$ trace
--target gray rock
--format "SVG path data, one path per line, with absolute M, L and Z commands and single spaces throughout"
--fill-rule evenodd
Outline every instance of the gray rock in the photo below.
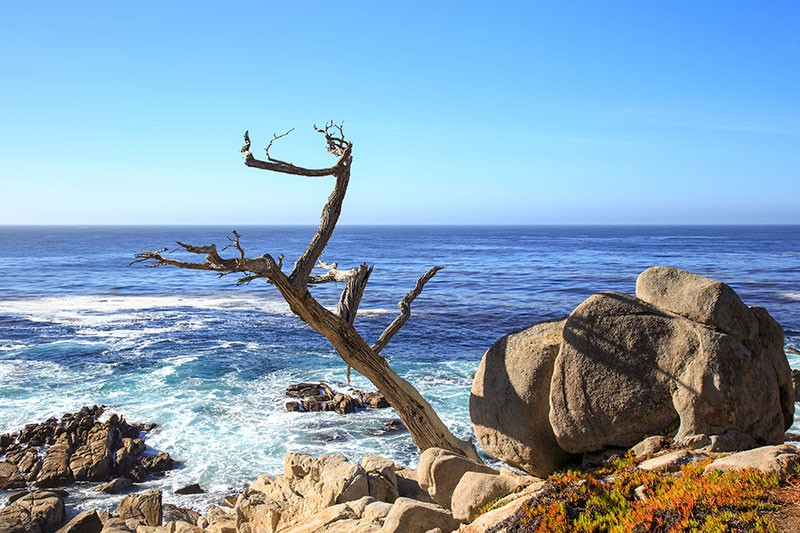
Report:
M 644 461 L 637 466 L 642 470 L 661 472 L 674 472 L 679 471 L 682 466 L 699 460 L 706 456 L 705 454 L 697 453 L 686 450 L 677 450 Z
M 492 456 L 535 475 L 546 476 L 575 458 L 560 447 L 549 422 L 550 400 L 550 387 L 554 365 L 562 340 L 562 332 L 565 320 L 542 323 L 503 337 L 490 347 L 483 357 L 474 378 L 470 398 L 470 414 L 476 435 L 482 447 Z
M 758 322 L 736 293 L 727 285 L 721 282 L 673 267 L 654 266 L 641 273 L 636 282 L 636 297 L 654 306 L 708 326 L 741 339 L 752 339 L 758 334 Z
M 706 474 L 716 470 L 720 471 L 741 470 L 751 468 L 767 473 L 779 474 L 790 473 L 800 465 L 800 455 L 796 446 L 785 444 L 786 445 L 766 446 L 737 453 L 714 460 L 705 469 Z
M 630 447 L 646 435 L 662 433 L 681 421 L 676 440 L 679 446 L 698 435 L 718 435 L 731 430 L 741 431 L 762 442 L 782 443 L 787 416 L 794 408 L 785 401 L 791 382 L 787 362 L 785 370 L 772 348 L 783 341 L 779 326 L 759 312 L 752 315 L 760 334 L 745 343 L 737 337 L 716 331 L 704 325 L 659 309 L 639 299 L 615 293 L 593 295 L 575 309 L 565 324 L 561 349 L 556 360 L 551 387 L 550 421 L 559 444 L 566 450 L 576 453 L 602 449 L 609 446 Z
M 205 493 L 205 492 L 200 485 L 195 483 L 196 484 L 191 484 L 182 488 L 175 490 L 175 494 L 184 495 Z

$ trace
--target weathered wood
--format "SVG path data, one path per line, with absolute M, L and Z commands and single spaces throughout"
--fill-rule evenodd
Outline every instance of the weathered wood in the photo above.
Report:
M 167 249 L 137 254 L 133 262 L 152 261 L 151 266 L 172 266 L 189 269 L 214 271 L 220 275 L 240 273 L 239 284 L 262 278 L 276 287 L 294 314 L 326 338 L 348 366 L 353 368 L 373 383 L 397 412 L 420 451 L 434 446 L 450 450 L 480 461 L 472 443 L 456 438 L 448 429 L 431 406 L 413 386 L 394 372 L 380 353 L 410 317 L 412 301 L 422 292 L 425 285 L 442 267 L 434 267 L 423 275 L 399 303 L 401 313 L 386 329 L 375 344 L 371 347 L 355 329 L 354 324 L 362 297 L 373 267 L 363 264 L 349 270 L 339 270 L 337 264 L 328 265 L 319 260 L 334 230 L 339 217 L 349 181 L 352 158 L 352 143 L 344 138 L 342 127 L 331 122 L 316 130 L 325 136 L 328 151 L 339 158 L 334 166 L 324 169 L 307 169 L 272 157 L 269 153 L 272 143 L 288 134 L 274 135 L 266 150 L 267 161 L 256 160 L 251 154 L 249 133 L 245 132 L 245 144 L 242 149 L 247 166 L 288 174 L 310 177 L 334 176 L 334 188 L 322 211 L 320 225 L 305 251 L 297 260 L 289 276 L 282 271 L 282 254 L 277 262 L 268 254 L 253 258 L 247 258 L 238 233 L 234 230 L 230 246 L 238 251 L 238 257 L 225 258 L 220 255 L 215 245 L 197 246 L 178 242 L 179 246 L 193 254 L 206 255 L 204 263 L 188 262 L 165 256 Z M 307 287 L 330 282 L 345 283 L 335 314 L 325 308 L 310 293 Z M 323 275 L 311 276 L 314 265 L 327 271 Z
M 382 333 L 376 343 L 372 345 L 372 349 L 375 353 L 380 354 L 392 338 L 396 335 L 409 319 L 411 314 L 411 304 L 416 297 L 421 293 L 425 285 L 438 271 L 445 267 L 437 266 L 432 268 L 417 281 L 414 288 L 406 294 L 402 300 L 398 303 L 401 313 Z

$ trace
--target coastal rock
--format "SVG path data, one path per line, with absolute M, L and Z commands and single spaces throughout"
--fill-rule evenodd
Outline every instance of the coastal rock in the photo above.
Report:
M 196 524 L 201 517 L 199 513 L 191 509 L 181 507 L 171 504 L 163 504 L 162 507 L 163 520 L 165 523 L 174 522 L 188 522 L 186 523 Z
M 86 443 L 78 448 L 70 458 L 69 467 L 76 481 L 105 481 L 110 477 L 113 462 L 112 455 L 112 449 L 114 438 L 114 433 L 109 423 L 94 424 L 87 434 Z
M 97 491 L 109 494 L 117 494 L 122 492 L 130 488 L 133 484 L 131 480 L 123 477 L 124 478 L 116 478 L 105 484 L 96 489 Z
M 720 471 L 741 470 L 751 468 L 766 473 L 777 474 L 792 473 L 800 464 L 800 455 L 796 446 L 785 444 L 786 445 L 766 446 L 737 453 L 717 459 L 705 467 L 705 474 L 716 470 Z
M 34 532 L 51 533 L 57 530 L 64 520 L 65 508 L 62 498 L 56 493 L 44 491 L 35 491 L 22 497 L 0 510 L 0 530 L 4 533 L 25 533 Z
M 18 471 L 25 479 L 30 481 L 35 480 L 41 467 L 42 460 L 39 455 L 37 449 L 31 447 L 16 445 L 12 445 L 6 452 L 5 461 L 15 465 Z
M 48 448 L 40 470 L 36 479 L 36 484 L 40 487 L 53 487 L 66 485 L 72 482 L 72 473 L 69 466 L 72 449 L 67 434 L 62 434 L 54 444 Z
M 512 493 L 520 487 L 519 480 L 509 476 L 488 474 L 476 472 L 467 472 L 462 477 L 453 492 L 451 500 L 451 506 L 454 518 L 465 523 L 471 522 L 478 517 L 482 508 L 494 500 Z
M 460 525 L 447 510 L 435 504 L 421 502 L 405 498 L 398 498 L 387 515 L 380 533 L 424 533 L 437 527 L 444 531 L 449 532 L 458 529 Z
M 135 494 L 131 494 L 123 498 L 118 507 L 117 514 L 122 520 L 135 520 L 143 525 L 154 526 L 159 526 L 162 522 L 162 492 L 159 490 Z
M 191 484 L 175 490 L 175 494 L 183 495 L 196 494 L 201 494 L 205 492 L 200 485 L 195 483 L 196 484 Z
M 399 497 L 397 478 L 395 471 L 395 466 L 393 462 L 387 459 L 376 456 L 364 456 L 360 464 L 367 474 L 368 486 L 369 495 L 377 500 L 390 503 L 394 502 Z
M 400 497 L 404 497 L 430 503 L 434 503 L 427 491 L 421 488 L 417 480 L 417 471 L 412 469 L 398 467 L 394 470 L 397 482 L 398 494 Z
M 742 339 L 751 339 L 757 335 L 759 328 L 757 320 L 735 292 L 727 284 L 677 268 L 661 266 L 654 266 L 641 273 L 636 282 L 636 296 L 641 300 L 661 309 Z
M 642 470 L 660 472 L 678 472 L 682 466 L 699 460 L 707 456 L 687 450 L 677 450 L 641 462 L 637 467 Z
M 642 300 L 620 294 L 606 293 L 592 296 L 574 310 L 564 327 L 563 340 L 552 379 L 550 421 L 559 444 L 566 450 L 577 453 L 600 449 L 607 446 L 630 447 L 645 435 L 663 432 L 679 421 L 681 425 L 675 439 L 679 446 L 698 435 L 718 435 L 731 430 L 743 431 L 759 442 L 782 443 L 789 413 L 793 414 L 793 402 L 789 401 L 790 373 L 784 355 L 776 353 L 776 347 L 783 344 L 781 328 L 762 310 L 745 308 L 736 310 L 740 318 L 724 325 L 741 324 L 749 338 L 745 339 L 657 308 Z M 690 293 L 690 287 L 679 290 L 680 294 Z M 711 321 L 715 313 L 707 313 L 706 321 Z
M 10 490 L 25 487 L 26 483 L 25 479 L 18 469 L 16 465 L 5 461 L 0 461 L 0 490 Z
M 154 456 L 146 456 L 141 459 L 141 466 L 152 472 L 163 472 L 172 469 L 175 463 L 167 452 L 161 452 Z
M 56 533 L 100 533 L 103 529 L 103 524 L 99 516 L 95 510 L 81 512 L 60 529 Z
M 632 447 L 631 451 L 636 458 L 654 454 L 660 451 L 669 445 L 670 440 L 669 438 L 659 435 L 647 437 Z
M 286 410 L 292 412 L 334 411 L 340 414 L 348 414 L 364 408 L 382 408 L 389 407 L 388 403 L 380 392 L 363 392 L 359 390 L 350 388 L 344 391 L 337 391 L 330 384 L 323 382 L 304 383 L 290 385 L 286 390 L 286 396 L 293 399 L 285 403 Z
M 545 476 L 575 458 L 559 446 L 549 422 L 550 400 L 550 386 L 554 365 L 562 340 L 562 333 L 565 320 L 542 323 L 503 337 L 492 345 L 483 357 L 474 378 L 470 398 L 470 414 L 476 435 L 482 447 L 492 456 L 535 475 Z
M 499 472 L 485 465 L 479 464 L 453 452 L 438 448 L 428 448 L 421 455 L 417 471 L 419 486 L 426 491 L 435 502 L 445 508 L 450 508 L 452 494 L 465 472 L 478 472 L 490 474 L 499 474 Z

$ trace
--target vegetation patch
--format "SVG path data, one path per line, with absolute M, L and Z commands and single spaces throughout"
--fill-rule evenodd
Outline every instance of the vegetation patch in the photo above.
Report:
M 781 486 L 779 475 L 762 474 L 755 470 L 732 472 L 716 472 L 703 476 L 703 470 L 711 459 L 687 465 L 677 474 L 642 471 L 636 468 L 636 461 L 630 456 L 590 472 L 566 471 L 552 475 L 540 493 L 521 507 L 515 516 L 501 525 L 509 532 L 644 532 L 648 531 L 669 532 L 693 531 L 712 532 L 740 531 L 755 532 L 778 532 L 777 527 L 770 516 L 776 509 L 770 494 Z

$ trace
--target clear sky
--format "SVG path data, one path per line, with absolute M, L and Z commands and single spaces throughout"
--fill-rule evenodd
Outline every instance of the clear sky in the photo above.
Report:
M 0 19 L 0 224 L 315 224 L 331 182 L 273 174 L 244 167 L 239 151 L 244 130 L 249 128 L 257 157 L 273 133 L 296 129 L 272 154 L 309 167 L 333 163 L 311 126 L 331 118 L 344 121 L 346 134 L 354 141 L 354 169 L 341 222 L 355 224 L 800 223 L 800 2 L 792 1 L 404 2 L 190 2 L 1 0 Z

